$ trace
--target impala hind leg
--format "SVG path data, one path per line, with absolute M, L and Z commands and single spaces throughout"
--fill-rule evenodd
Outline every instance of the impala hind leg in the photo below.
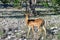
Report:
M 42 31 L 41 29 L 43 28 L 40 28 L 40 25 L 38 28 L 38 35 L 41 35 Z
M 46 29 L 44 25 L 43 28 L 43 30 L 46 38 Z
M 28 29 L 27 38 L 28 38 L 31 28 L 30 26 Z
M 45 37 L 46 35 L 46 29 L 43 25 L 43 29 L 45 33 Z

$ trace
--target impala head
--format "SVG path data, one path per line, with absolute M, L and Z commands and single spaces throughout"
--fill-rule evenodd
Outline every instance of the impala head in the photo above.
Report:
M 25 12 L 24 16 L 32 16 L 31 13 L 27 12 Z
M 27 14 L 23 14 L 26 16 L 29 16 L 28 12 Z

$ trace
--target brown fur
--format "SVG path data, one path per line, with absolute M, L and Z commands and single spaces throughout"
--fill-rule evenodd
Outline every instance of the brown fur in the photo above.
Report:
M 34 27 L 36 26 L 40 32 L 41 28 L 42 27 L 43 29 L 45 32 L 46 32 L 45 27 L 43 27 L 42 26 L 44 25 L 45 21 L 44 20 L 40 18 L 36 19 L 28 19 L 28 14 L 26 14 L 26 26 L 27 24 L 28 28 L 32 28 L 33 33 L 34 31 Z M 28 34 L 29 36 L 30 29 L 28 30 Z M 46 34 L 46 33 L 45 33 L 45 34 Z

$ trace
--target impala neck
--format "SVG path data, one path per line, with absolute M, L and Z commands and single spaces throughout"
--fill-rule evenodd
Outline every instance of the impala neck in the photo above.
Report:
M 26 19 L 25 17 L 26 21 L 26 24 L 28 24 L 28 14 L 26 14 Z

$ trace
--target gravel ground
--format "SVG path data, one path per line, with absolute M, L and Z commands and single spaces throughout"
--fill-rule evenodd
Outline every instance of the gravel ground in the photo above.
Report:
M 28 29 L 26 28 L 25 19 L 26 18 L 0 18 L 0 31 L 2 31 L 2 29 L 8 30 L 8 28 L 13 28 L 13 29 L 17 27 L 20 29 L 18 30 L 21 30 L 20 35 L 21 34 L 23 34 L 21 32 L 26 32 Z M 41 18 L 44 19 L 46 24 L 45 23 L 46 27 L 46 28 L 55 27 L 60 27 L 60 20 L 59 22 L 60 18 L 60 15 L 53 15 L 49 16 L 43 16 L 37 17 L 36 18 Z M 35 17 L 33 17 L 30 19 L 35 19 L 35 18 Z M 17 34 L 19 34 L 19 33 L 18 31 Z M 18 38 L 14 39 L 17 40 L 17 39 Z M 7 38 L 6 40 L 8 40 Z M 53 38 L 52 40 L 54 40 Z M 26 34 L 25 33 L 25 35 L 26 35 Z M 29 38 L 29 40 L 30 40 L 30 39 Z M 31 40 L 32 40 L 32 39 L 31 38 Z

